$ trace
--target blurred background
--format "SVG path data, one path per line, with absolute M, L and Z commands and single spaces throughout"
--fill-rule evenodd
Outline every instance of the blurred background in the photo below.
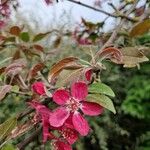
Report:
M 136 68 L 125 68 L 121 65 L 113 64 L 109 62 L 105 62 L 107 69 L 101 73 L 101 80 L 112 88 L 116 95 L 113 101 L 118 114 L 115 115 L 106 110 L 103 115 L 89 119 L 90 124 L 92 131 L 88 137 L 82 138 L 75 144 L 74 148 L 78 150 L 150 150 L 150 102 L 149 104 L 150 96 L 150 63 L 148 62 L 140 64 L 140 69 Z M 55 29 L 62 30 L 74 29 L 80 22 L 82 17 L 83 18 L 91 22 L 102 22 L 107 16 L 89 9 L 67 2 L 62 2 L 47 6 L 43 0 L 20 0 L 20 5 L 18 9 L 12 13 L 10 22 L 8 26 L 17 25 L 23 25 L 31 34 L 35 34 Z M 7 96 L 6 100 L 0 103 L 0 123 L 10 116 L 19 112 L 25 108 L 24 103 L 25 97 L 21 97 L 16 94 L 12 94 Z M 48 65 L 49 67 L 59 59 L 69 55 L 79 56 L 88 60 L 88 56 L 80 49 L 73 44 L 72 41 L 64 38 L 59 47 L 60 47 L 59 55 L 55 56 L 49 60 Z M 150 46 L 150 33 L 147 33 L 135 39 L 136 46 Z M 113 19 L 108 19 L 102 31 L 105 32 L 110 31 L 118 23 Z M 40 42 L 50 48 L 54 50 L 53 43 L 57 36 L 56 35 L 47 37 L 44 41 Z M 108 4 L 109 0 L 96 7 L 111 11 L 113 9 Z M 34 142 L 26 146 L 26 150 L 34 149 L 38 150 L 38 143 Z M 131 46 L 131 41 L 127 37 L 122 43 L 126 46 Z M 90 5 L 95 5 L 91 0 L 83 0 L 81 1 Z M 28 136 L 28 133 L 16 141 L 13 141 L 14 144 L 19 141 Z M 114 0 L 114 5 L 118 6 L 120 1 Z M 6 53 L 0 53 L 1 59 L 5 57 Z M 48 70 L 43 70 L 45 77 Z M 49 149 L 49 144 L 48 142 L 45 149 Z M 142 5 L 142 1 L 139 5 Z

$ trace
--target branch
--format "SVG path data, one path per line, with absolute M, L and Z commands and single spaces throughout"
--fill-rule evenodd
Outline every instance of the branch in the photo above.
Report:
M 67 0 L 67 1 L 80 5 L 93 10 L 104 14 L 111 17 L 118 18 L 119 17 L 124 18 L 128 20 L 133 22 L 137 22 L 139 20 L 130 17 L 127 15 L 125 15 L 121 13 L 115 14 L 116 13 L 111 13 L 104 11 L 105 10 L 95 8 L 89 5 L 83 3 L 79 1 L 71 0 Z
M 115 29 L 108 40 L 98 52 L 96 53 L 94 59 L 95 57 L 95 61 L 99 56 L 99 55 L 103 49 L 104 49 L 113 43 L 113 42 L 116 38 L 118 34 L 118 33 L 123 25 L 126 21 L 126 19 L 122 19 L 120 23 L 116 29 Z M 134 4 L 132 6 L 126 13 L 127 17 L 131 12 L 132 14 L 132 12 L 135 8 L 138 2 L 138 0 L 136 0 Z
M 41 127 L 39 127 L 36 131 L 31 134 L 31 136 L 30 136 L 18 144 L 17 145 L 18 149 L 20 150 L 24 150 L 26 146 L 27 145 L 32 142 L 35 138 L 36 137 L 38 136 L 41 131 Z

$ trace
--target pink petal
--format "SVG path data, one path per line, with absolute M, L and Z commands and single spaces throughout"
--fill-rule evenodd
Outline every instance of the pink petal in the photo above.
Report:
M 0 20 L 0 29 L 1 29 L 6 25 L 5 22 Z
M 57 90 L 53 93 L 53 97 L 54 103 L 55 101 L 58 105 L 62 105 L 65 104 L 68 99 L 69 101 L 70 96 L 68 91 L 64 90 L 60 89 L 62 90 Z
M 86 38 L 78 38 L 77 41 L 79 44 L 84 45 L 91 45 L 92 43 L 90 39 Z
M 91 81 L 92 75 L 93 72 L 91 68 L 88 68 L 85 72 L 85 76 L 87 80 L 87 81 Z
M 66 121 L 65 122 L 64 126 L 71 129 L 74 129 L 74 126 L 72 122 L 72 118 L 73 114 L 71 112 L 70 114 Z
M 46 106 L 41 104 L 38 102 L 34 100 L 33 100 L 30 102 L 27 103 L 32 106 L 32 107 L 36 109 L 37 114 L 41 116 L 41 119 L 39 120 L 42 120 L 43 134 L 43 143 L 44 143 L 49 139 L 53 139 L 54 137 L 49 131 L 50 126 L 49 122 L 49 118 L 51 114 L 51 112 Z
M 76 130 L 74 129 L 68 128 L 64 125 L 61 130 L 62 136 L 66 139 L 69 144 L 72 144 L 77 141 L 78 137 L 78 134 Z
M 87 83 L 81 82 L 77 82 L 73 84 L 72 83 L 71 92 L 71 93 L 73 97 L 80 101 L 85 99 L 88 93 L 88 88 L 86 84 Z
M 65 143 L 61 141 L 57 141 L 53 143 L 55 144 L 55 149 L 58 150 L 72 150 L 72 149 L 70 145 Z
M 82 108 L 81 109 L 82 111 L 85 115 L 94 116 L 100 115 L 103 111 L 103 107 L 96 103 L 92 102 L 84 102 L 86 101 L 82 102 Z
M 44 105 L 35 100 L 30 101 L 32 102 L 28 102 L 29 105 L 35 109 L 36 109 L 36 111 L 41 115 L 45 115 L 43 114 L 50 115 L 51 114 L 51 110 Z
M 77 113 L 73 115 L 72 121 L 75 128 L 82 136 L 86 136 L 89 132 L 89 128 L 90 130 L 88 123 L 82 116 L 80 113 Z
M 58 127 L 62 126 L 68 117 L 69 117 L 70 113 L 71 112 L 67 111 L 64 107 L 60 107 L 54 111 L 50 116 L 49 121 L 50 125 L 54 127 Z
M 44 119 L 42 120 L 43 132 L 43 143 L 44 143 L 48 140 L 49 134 L 49 124 L 46 119 Z
M 43 134 L 43 143 L 46 143 L 48 141 L 46 140 L 51 140 L 57 138 L 49 131 L 50 127 L 50 126 L 48 118 L 42 118 Z
M 32 90 L 36 93 L 40 95 L 46 94 L 45 93 L 45 91 L 44 86 L 45 86 L 43 82 L 36 82 L 32 84 Z

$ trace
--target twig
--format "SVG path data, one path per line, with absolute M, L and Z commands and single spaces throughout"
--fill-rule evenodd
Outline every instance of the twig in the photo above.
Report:
M 25 83 L 21 75 L 18 75 L 19 79 L 21 83 L 25 89 L 28 89 L 28 87 Z
M 125 15 L 121 13 L 118 14 L 112 13 L 107 12 L 101 9 L 98 9 L 89 5 L 83 3 L 79 1 L 71 0 L 67 0 L 67 1 L 80 5 L 93 10 L 104 14 L 111 17 L 118 18 L 119 17 L 124 18 L 130 21 L 136 22 L 139 20 L 130 17 L 127 15 Z
M 95 61 L 99 56 L 99 55 L 103 49 L 104 49 L 110 45 L 111 45 L 113 41 L 114 41 L 118 34 L 118 33 L 123 25 L 125 23 L 126 19 L 122 19 L 120 23 L 116 29 L 115 29 L 108 40 L 102 47 L 95 55 Z M 132 6 L 127 12 L 126 15 L 129 15 L 131 12 L 132 14 L 132 12 L 135 8 L 138 2 L 138 0 L 136 0 L 136 1 Z
M 24 150 L 26 146 L 27 145 L 32 142 L 35 138 L 36 137 L 38 136 L 41 131 L 41 127 L 40 127 L 32 134 L 30 135 L 32 136 L 30 136 L 26 139 L 18 144 L 17 145 L 18 149 L 20 150 Z
M 129 5 L 129 3 L 126 3 L 124 4 L 120 6 L 119 6 L 118 10 L 120 11 L 124 9 L 125 7 Z M 105 22 L 109 17 L 108 15 L 104 20 L 103 22 Z M 114 15 L 116 12 L 113 12 Z

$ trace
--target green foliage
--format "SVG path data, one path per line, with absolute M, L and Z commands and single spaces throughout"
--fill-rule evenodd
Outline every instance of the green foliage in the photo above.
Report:
M 143 134 L 139 137 L 138 136 L 137 141 L 136 146 L 137 144 L 136 150 L 149 150 L 150 146 L 150 131 L 147 131 L 147 132 Z
M 143 76 L 138 76 L 133 77 L 132 81 L 131 79 L 127 87 L 127 95 L 125 100 L 122 105 L 122 107 L 123 111 L 127 114 L 129 114 L 140 119 L 150 119 L 150 102 L 149 104 L 150 96 L 150 79 L 142 75 Z
M 142 45 L 146 44 L 147 46 L 150 42 L 150 35 L 149 34 L 145 34 L 144 36 L 138 38 L 138 42 Z
M 7 144 L 3 146 L 1 150 L 16 150 L 16 148 L 11 144 Z

